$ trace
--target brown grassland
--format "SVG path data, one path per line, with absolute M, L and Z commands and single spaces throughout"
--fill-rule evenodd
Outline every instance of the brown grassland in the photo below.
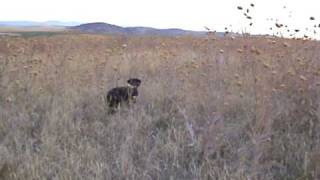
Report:
M 103 35 L 70 34 L 49 36 L 15 37 L 0 37 L 0 179 L 149 179 L 320 179 L 320 95 L 320 44 L 315 41 L 265 37 L 211 37 L 115 37 Z M 142 80 L 137 103 L 129 109 L 125 108 L 113 115 L 108 115 L 104 97 L 110 88 L 124 84 L 129 77 L 136 77 Z

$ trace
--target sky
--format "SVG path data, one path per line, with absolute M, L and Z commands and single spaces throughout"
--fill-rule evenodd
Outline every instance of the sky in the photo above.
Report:
M 320 23 L 320 13 L 319 9 L 320 1 L 312 0 L 249 0 L 112 0 L 15 0 L 3 0 L 0 4 L 0 21 L 26 20 L 37 21 L 46 21 L 50 20 L 67 21 L 92 22 L 105 22 L 122 26 L 146 26 L 158 28 L 181 28 L 191 30 L 205 30 L 204 25 L 212 30 L 223 31 L 227 26 L 230 31 L 238 32 L 263 33 L 270 33 L 269 27 L 274 26 L 277 19 L 279 23 L 287 24 L 292 28 L 303 28 L 308 27 L 311 29 L 316 22 Z M 244 17 L 243 12 L 237 9 L 237 5 L 245 8 L 250 7 L 250 15 L 253 19 L 250 21 Z M 315 21 L 310 21 L 310 16 L 315 17 Z M 249 24 L 250 22 L 254 23 L 250 28 Z M 251 8 L 250 3 L 256 5 Z

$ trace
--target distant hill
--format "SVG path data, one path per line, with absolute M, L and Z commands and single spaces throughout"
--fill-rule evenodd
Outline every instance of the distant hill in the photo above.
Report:
M 57 27 L 59 30 L 66 29 L 72 30 L 84 33 L 107 34 L 131 35 L 136 36 L 142 36 L 147 35 L 151 36 L 155 35 L 164 36 L 181 36 L 185 35 L 200 36 L 206 35 L 208 33 L 205 31 L 193 31 L 175 28 L 164 29 L 160 29 L 148 27 L 143 27 L 139 26 L 135 27 L 124 27 L 110 24 L 102 22 L 89 23 L 83 24 L 79 22 L 75 22 L 51 21 L 40 22 L 32 21 L 0 21 L 0 28 L 3 28 L 9 32 L 14 31 L 11 29 L 7 29 L 13 27 L 15 31 L 49 31 L 56 30 Z M 224 33 L 218 33 L 215 34 L 221 37 Z
M 53 21 L 38 22 L 34 21 L 0 21 L 0 26 L 11 27 L 9 26 L 20 27 L 30 27 L 35 26 L 39 27 L 44 26 L 67 26 L 65 27 L 72 26 L 76 26 L 81 24 L 83 23 L 77 22 L 71 22 Z
M 77 26 L 71 27 L 69 28 L 71 29 L 82 32 L 89 33 L 117 34 L 128 35 L 150 35 L 171 36 L 175 36 L 188 35 L 201 36 L 206 34 L 206 32 L 202 31 L 192 31 L 180 29 L 174 29 L 176 28 L 170 29 L 159 29 L 147 27 L 123 27 L 106 23 L 100 22 L 96 22 L 98 23 L 92 23 L 82 24 Z

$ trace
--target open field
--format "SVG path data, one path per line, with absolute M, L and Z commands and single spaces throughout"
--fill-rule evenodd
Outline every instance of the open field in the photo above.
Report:
M 53 26 L 33 26 L 21 27 L 5 26 L 1 26 L 0 28 L 0 32 L 12 32 L 10 33 L 19 32 L 58 32 L 65 31 L 66 29 L 65 27 Z
M 20 36 L 26 37 L 41 36 L 48 36 L 52 35 L 65 34 L 71 32 L 64 27 L 54 26 L 39 26 L 21 27 L 3 26 L 1 26 L 0 29 L 0 37 L 3 36 L 15 36 L 13 37 Z
M 191 179 L 320 179 L 320 133 L 319 128 L 320 104 L 320 44 L 315 41 L 293 40 L 265 37 L 229 37 L 221 38 L 213 36 L 200 38 L 186 37 L 115 37 L 98 35 L 69 34 L 65 35 L 25 37 L 0 37 L 0 179 Z M 103 98 L 109 88 L 124 84 L 129 77 L 136 77 L 142 80 L 137 104 L 129 109 L 123 109 L 114 115 L 108 115 Z

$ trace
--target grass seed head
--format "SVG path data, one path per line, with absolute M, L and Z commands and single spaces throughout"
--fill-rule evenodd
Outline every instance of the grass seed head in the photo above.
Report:
M 8 97 L 7 99 L 6 97 L 6 101 L 9 103 L 13 101 L 12 97 Z
M 277 23 L 275 23 L 275 25 L 278 29 L 279 28 L 283 27 L 283 24 Z
M 122 44 L 123 49 L 124 48 L 127 48 L 127 44 Z
M 281 84 L 280 86 L 281 88 L 285 88 L 287 86 L 285 84 Z
M 271 65 L 267 64 L 269 63 L 264 62 L 263 64 L 264 68 L 269 69 L 271 68 Z
M 238 54 L 239 53 L 242 53 L 243 51 L 243 50 L 239 48 L 240 49 L 237 49 Z
M 289 47 L 290 46 L 289 43 L 285 42 L 283 44 L 284 47 Z
M 273 88 L 272 87 L 272 92 L 275 93 L 277 92 L 277 89 Z
M 301 75 L 299 76 L 302 81 L 306 81 L 307 79 L 305 76 Z

